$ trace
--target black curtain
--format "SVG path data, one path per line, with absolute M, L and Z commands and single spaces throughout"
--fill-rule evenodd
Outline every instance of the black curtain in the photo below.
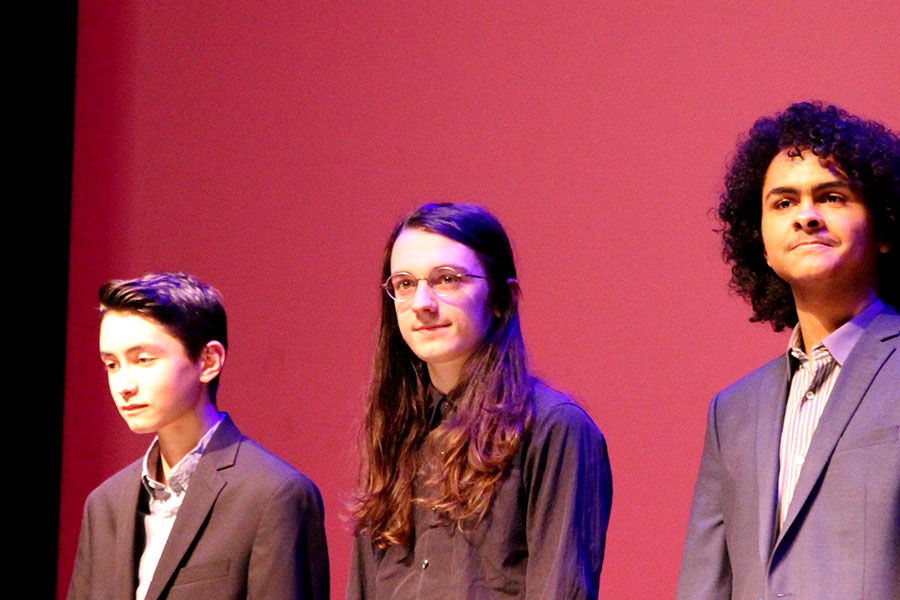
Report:
M 9 15 L 7 29 L 12 35 L 12 75 L 7 92 L 10 102 L 10 159 L 7 165 L 7 263 L 4 283 L 6 314 L 15 360 L 7 366 L 6 413 L 7 453 L 3 479 L 8 487 L 7 504 L 12 510 L 6 517 L 14 536 L 21 539 L 13 550 L 23 564 L 28 564 L 28 588 L 16 593 L 32 598 L 54 598 L 56 592 L 65 354 L 71 196 L 75 66 L 77 27 L 77 0 L 61 3 L 19 4 L 20 17 Z

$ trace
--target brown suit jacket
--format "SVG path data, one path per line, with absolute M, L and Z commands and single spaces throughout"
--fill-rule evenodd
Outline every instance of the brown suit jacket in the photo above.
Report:
M 285 462 L 241 434 L 227 415 L 210 441 L 190 481 L 189 487 L 148 590 L 146 600 L 269 598 L 328 600 L 329 592 L 328 562 L 321 497 L 314 483 Z M 141 479 L 142 465 L 140 459 L 98 486 L 86 500 L 73 574 L 68 593 L 69 600 L 132 600 L 136 589 L 136 565 L 143 548 L 143 526 L 138 505 L 144 500 Z

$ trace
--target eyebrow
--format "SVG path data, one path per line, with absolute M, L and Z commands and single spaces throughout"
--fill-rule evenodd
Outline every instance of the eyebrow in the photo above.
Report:
M 834 181 L 824 182 L 816 185 L 811 189 L 815 194 L 826 189 L 839 187 L 842 188 L 851 189 L 849 182 L 842 180 L 832 180 Z M 780 187 L 772 188 L 765 196 L 766 199 L 773 195 L 783 194 L 796 192 L 798 188 L 790 186 L 782 186 Z
M 472 269 L 460 265 L 452 264 L 442 264 L 436 266 L 429 270 L 429 275 L 435 270 L 437 269 L 450 267 L 463 273 L 468 273 Z M 402 273 L 412 274 L 410 271 L 402 270 L 391 272 L 391 275 L 394 275 Z
M 159 348 L 157 346 L 150 344 L 139 344 L 129 348 L 125 350 L 124 354 L 131 354 L 138 353 L 146 351 L 159 351 Z M 101 350 L 100 351 L 100 357 L 114 357 L 116 353 L 112 352 Z

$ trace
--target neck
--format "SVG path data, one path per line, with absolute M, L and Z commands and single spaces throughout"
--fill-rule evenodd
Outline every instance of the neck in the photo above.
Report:
M 160 482 L 167 485 L 172 468 L 191 450 L 195 447 L 200 440 L 219 418 L 218 412 L 210 401 L 206 400 L 190 418 L 181 419 L 158 431 L 159 451 L 160 462 L 157 475 Z
M 457 385 L 459 381 L 466 358 L 461 358 L 453 361 L 437 364 L 427 364 L 431 385 L 444 395 L 448 394 Z
M 874 288 L 868 288 L 861 293 L 849 294 L 842 294 L 834 292 L 830 294 L 805 294 L 797 290 L 793 290 L 795 303 L 805 352 L 809 355 L 813 347 L 820 343 L 826 337 L 859 314 L 870 304 L 876 300 L 877 296 Z

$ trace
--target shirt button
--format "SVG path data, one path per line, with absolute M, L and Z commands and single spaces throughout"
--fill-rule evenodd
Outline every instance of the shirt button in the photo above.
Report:
M 811 391 L 807 391 L 805 395 L 806 398 L 810 400 L 811 400 L 815 397 L 815 393 Z
M 421 564 L 422 569 L 427 569 L 429 565 L 429 562 L 426 558 L 424 561 L 423 559 L 422 566 Z

